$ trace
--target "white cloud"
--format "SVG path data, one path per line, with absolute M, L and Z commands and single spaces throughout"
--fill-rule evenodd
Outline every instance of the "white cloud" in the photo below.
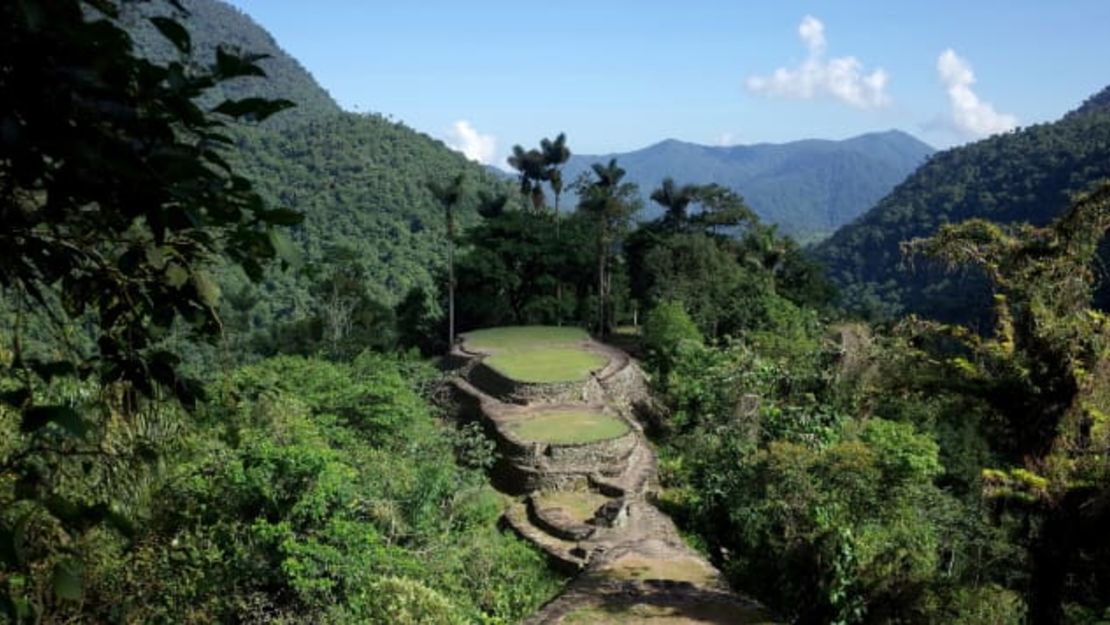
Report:
M 493 164 L 497 149 L 497 141 L 495 136 L 480 133 L 466 120 L 456 121 L 449 133 L 448 146 L 457 151 L 461 152 L 469 159 L 488 165 Z
M 850 56 L 827 59 L 825 55 L 827 44 L 824 24 L 814 16 L 806 15 L 798 28 L 798 33 L 808 51 L 807 59 L 797 68 L 777 68 L 771 76 L 752 76 L 747 79 L 746 86 L 750 91 L 766 95 L 808 99 L 823 95 L 831 96 L 857 108 L 866 109 L 880 108 L 891 102 L 885 88 L 890 77 L 881 67 L 865 74 L 862 63 L 856 57 Z
M 823 54 L 827 46 L 827 42 L 824 33 L 824 24 L 813 16 L 807 15 L 799 26 L 799 34 L 812 54 Z
M 966 60 L 961 58 L 951 49 L 947 49 L 938 57 L 937 68 L 941 80 L 947 90 L 952 109 L 952 121 L 957 129 L 963 134 L 978 138 L 1007 131 L 1017 126 L 1017 117 L 997 112 L 991 104 L 981 101 L 971 88 L 976 81 L 972 68 Z
M 740 143 L 738 137 L 731 132 L 724 132 L 717 137 L 714 144 L 720 147 L 728 147 L 737 145 Z

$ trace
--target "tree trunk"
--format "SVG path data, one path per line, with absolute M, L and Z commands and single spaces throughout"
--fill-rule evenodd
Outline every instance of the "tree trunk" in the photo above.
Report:
M 556 287 L 557 315 L 556 321 L 558 326 L 562 326 L 563 319 L 562 314 L 563 284 L 559 281 Z M 559 205 L 560 193 L 556 192 L 555 197 L 554 211 L 555 221 L 556 241 L 560 242 L 560 220 Z
M 455 279 L 453 251 L 453 241 L 449 241 L 448 246 L 448 274 L 449 272 L 448 299 L 449 337 L 448 350 L 453 349 L 455 344 Z
M 599 335 L 603 335 L 605 326 L 605 266 L 604 239 L 599 239 L 598 260 L 598 331 Z

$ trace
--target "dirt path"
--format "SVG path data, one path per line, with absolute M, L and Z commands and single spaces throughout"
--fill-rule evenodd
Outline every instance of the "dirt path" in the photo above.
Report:
M 501 459 L 493 474 L 497 487 L 519 498 L 504 514 L 505 525 L 546 553 L 554 567 L 575 576 L 563 592 L 526 621 L 526 625 L 637 623 L 747 625 L 774 623 L 769 614 L 754 602 L 730 591 L 719 571 L 683 541 L 672 521 L 650 502 L 657 485 L 656 454 L 634 416 L 633 405 L 648 398 L 644 374 L 632 359 L 616 348 L 591 341 L 581 347 L 608 356 L 609 364 L 580 383 L 551 385 L 522 384 L 498 375 L 480 362 L 484 356 L 461 347 L 453 353 L 461 366 L 451 384 L 461 417 L 479 420 L 497 443 Z M 517 435 L 517 425 L 531 414 L 572 407 L 622 419 L 630 426 L 617 437 L 558 444 L 523 439 Z

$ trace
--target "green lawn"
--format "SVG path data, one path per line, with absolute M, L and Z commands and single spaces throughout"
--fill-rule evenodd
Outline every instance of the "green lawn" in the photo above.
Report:
M 585 330 L 575 327 L 531 326 L 507 326 L 509 327 L 492 328 L 468 332 L 463 335 L 467 346 L 474 349 L 494 351 L 528 349 L 574 344 L 590 338 Z
M 544 443 L 562 444 L 589 443 L 618 437 L 629 431 L 629 426 L 621 419 L 599 412 L 568 410 L 542 412 L 515 422 L 510 425 L 514 432 L 522 439 Z
M 499 351 L 485 358 L 484 362 L 508 377 L 521 382 L 530 383 L 552 383 L 576 381 L 585 379 L 591 371 L 603 368 L 607 362 L 606 358 L 598 354 L 575 348 L 542 348 Z

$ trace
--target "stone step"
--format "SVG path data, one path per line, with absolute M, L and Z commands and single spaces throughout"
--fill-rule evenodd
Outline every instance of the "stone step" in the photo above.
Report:
M 526 506 L 523 502 L 516 502 L 507 509 L 503 515 L 504 523 L 519 536 L 533 544 L 548 556 L 553 566 L 559 571 L 569 575 L 575 575 L 581 571 L 587 563 L 588 551 L 582 547 L 577 542 L 565 540 L 555 537 L 532 524 L 530 520 Z
M 559 539 L 570 541 L 581 541 L 586 540 L 594 536 L 597 530 L 596 526 L 580 522 L 568 516 L 561 510 L 557 508 L 544 508 L 539 505 L 536 495 L 528 496 L 526 506 L 529 520 L 534 526 Z
M 643 495 L 651 486 L 656 476 L 657 467 L 654 453 L 645 441 L 641 439 L 627 460 L 623 471 L 618 475 L 606 475 L 602 473 L 593 474 L 590 478 L 591 483 L 602 492 L 616 496 L 622 495 L 631 497 Z

